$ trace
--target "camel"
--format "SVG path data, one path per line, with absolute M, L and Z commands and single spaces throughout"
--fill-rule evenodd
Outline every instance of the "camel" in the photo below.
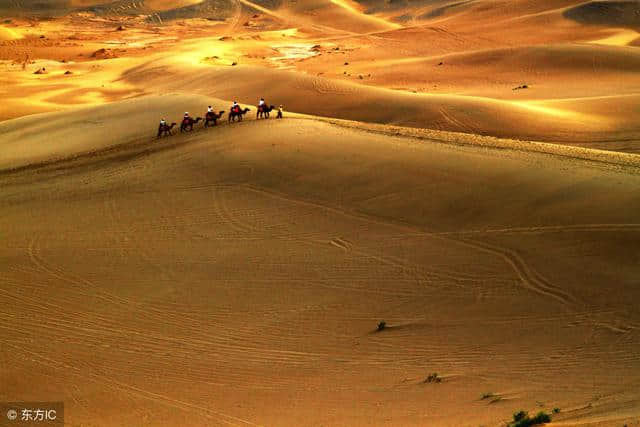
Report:
M 183 132 L 192 131 L 193 129 L 193 125 L 197 123 L 202 120 L 202 117 L 198 117 L 194 119 L 190 117 L 186 117 L 188 118 L 184 118 L 181 124 L 180 131 Z
M 269 115 L 271 111 L 275 109 L 275 108 L 274 104 L 269 106 L 264 105 L 257 108 L 257 115 L 256 117 L 257 119 L 262 117 L 267 118 L 269 118 Z
M 225 111 L 220 110 L 219 113 L 211 112 L 207 112 L 205 116 L 205 118 L 204 127 L 208 127 L 210 122 L 213 122 L 212 126 L 217 124 L 217 120 L 221 118 Z
M 238 121 L 242 121 L 243 115 L 250 111 L 249 107 L 244 109 L 237 112 L 231 111 L 228 116 L 229 117 L 228 120 L 230 122 L 235 121 L 235 118 L 238 117 Z
M 174 122 L 170 124 L 172 125 L 164 124 L 160 124 L 158 128 L 158 131 L 157 138 L 159 138 L 162 136 L 167 136 L 172 135 L 171 129 L 177 124 Z

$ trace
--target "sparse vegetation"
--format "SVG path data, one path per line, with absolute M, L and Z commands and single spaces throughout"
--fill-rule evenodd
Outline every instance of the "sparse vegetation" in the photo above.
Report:
M 483 394 L 482 393 L 481 400 L 486 400 L 490 399 L 489 402 L 491 404 L 500 402 L 502 399 L 502 397 L 492 392 L 488 392 Z
M 556 407 L 557 408 L 555 408 L 552 410 L 553 414 L 557 414 L 560 413 L 561 410 L 560 409 Z
M 540 412 L 536 415 L 534 417 L 530 417 L 527 412 L 523 411 L 518 412 L 513 414 L 513 421 L 507 423 L 507 427 L 527 427 L 539 425 L 547 423 L 551 421 L 551 417 L 544 412 Z
M 439 374 L 435 373 L 432 373 L 426 378 L 424 382 L 427 383 L 440 383 L 442 380 L 442 378 L 437 375 Z

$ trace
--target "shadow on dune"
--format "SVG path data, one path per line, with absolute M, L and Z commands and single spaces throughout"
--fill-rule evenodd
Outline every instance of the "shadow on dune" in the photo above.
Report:
M 419 19 L 431 19 L 443 16 L 450 11 L 454 11 L 460 7 L 464 5 L 473 1 L 474 0 L 465 0 L 445 5 L 434 9 L 420 16 L 419 15 Z
M 204 0 L 199 3 L 188 6 L 174 8 L 162 11 L 158 11 L 143 1 L 137 0 L 100 1 L 90 2 L 94 4 L 75 5 L 69 0 L 15 0 L 6 4 L 0 4 L 0 16 L 20 16 L 57 17 L 76 12 L 89 12 L 101 16 L 124 16 L 151 15 L 150 20 L 160 18 L 164 21 L 175 19 L 185 19 L 196 18 L 216 20 L 224 20 L 233 14 L 239 6 L 231 0 Z M 265 1 L 270 6 L 275 6 L 277 2 Z
M 640 2 L 636 1 L 593 1 L 566 10 L 563 14 L 566 18 L 585 24 L 610 26 L 632 28 L 630 29 L 640 30 Z
M 69 0 L 17 0 L 11 1 L 8 0 L 0 2 L 0 17 L 34 16 L 49 17 L 59 16 L 71 10 Z
M 177 19 L 190 19 L 197 18 L 213 20 L 223 20 L 232 16 L 237 8 L 237 4 L 230 0 L 204 0 L 203 2 L 193 5 L 155 13 L 155 16 L 161 17 L 162 21 L 167 21 Z M 154 16 L 148 19 L 153 20 Z

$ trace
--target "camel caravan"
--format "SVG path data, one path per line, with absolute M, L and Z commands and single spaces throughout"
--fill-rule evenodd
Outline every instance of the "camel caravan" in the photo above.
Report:
M 218 112 L 213 111 L 212 107 L 208 106 L 207 111 L 204 117 L 192 117 L 186 111 L 180 124 L 180 133 L 192 131 L 198 122 L 203 121 L 205 128 L 216 125 L 225 113 L 224 109 Z M 228 122 L 242 121 L 244 115 L 251 111 L 249 108 L 242 109 L 238 103 L 234 101 L 230 109 L 228 116 Z M 271 112 L 277 108 L 273 105 L 267 105 L 262 97 L 257 105 L 256 119 L 268 119 Z M 160 122 L 157 134 L 157 138 L 173 135 L 172 130 L 178 123 L 174 122 L 169 125 L 163 117 Z M 283 118 L 283 107 L 281 104 L 277 109 L 277 119 Z

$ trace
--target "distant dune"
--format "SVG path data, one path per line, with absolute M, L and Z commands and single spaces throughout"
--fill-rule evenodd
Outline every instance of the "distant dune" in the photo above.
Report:
M 355 120 L 406 126 L 431 128 L 533 140 L 546 140 L 559 142 L 593 144 L 598 147 L 620 148 L 614 141 L 638 140 L 640 122 L 626 120 L 627 116 L 611 117 L 607 114 L 612 104 L 622 107 L 626 101 L 634 105 L 638 100 L 637 95 L 630 96 L 596 98 L 584 104 L 579 99 L 554 102 L 510 101 L 482 97 L 439 94 L 415 94 L 363 86 L 344 82 L 336 82 L 319 77 L 303 76 L 276 70 L 261 70 L 250 67 L 227 69 L 203 68 L 197 73 L 189 72 L 179 79 L 172 78 L 183 73 L 180 67 L 163 66 L 161 61 L 154 61 L 122 76 L 126 81 L 176 91 L 185 91 L 251 103 L 258 96 L 284 104 L 291 110 L 311 114 Z M 262 78 L 270 82 L 265 88 Z M 262 79 L 254 79 L 259 74 Z

